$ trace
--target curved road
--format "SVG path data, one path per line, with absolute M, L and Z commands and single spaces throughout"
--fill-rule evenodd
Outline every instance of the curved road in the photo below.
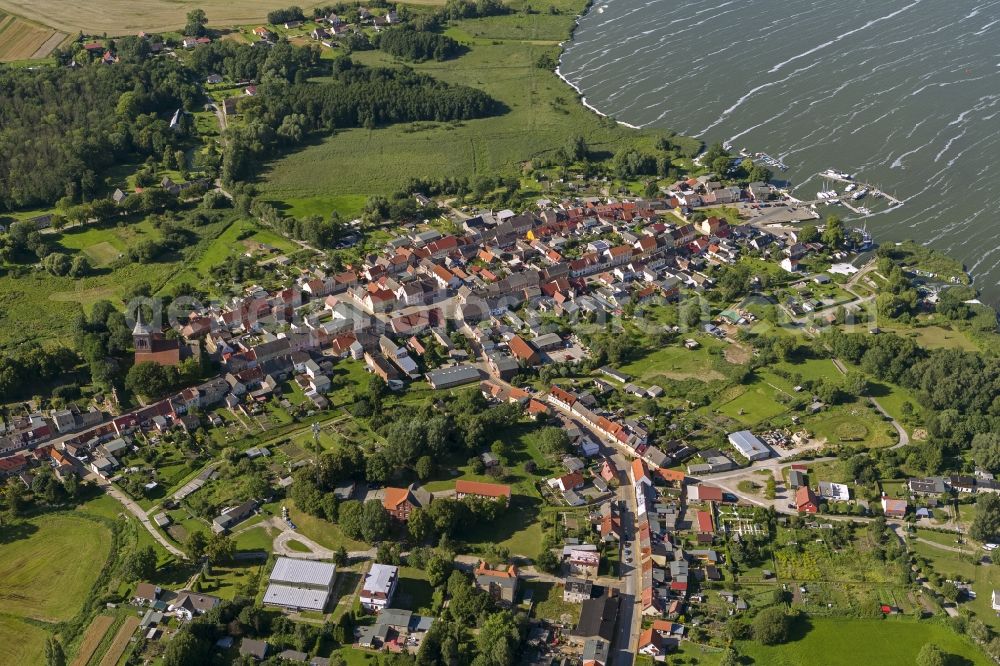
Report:
M 147 513 L 136 503 L 108 482 L 92 474 L 92 479 L 112 497 L 122 504 L 127 510 L 135 516 L 156 541 L 172 554 L 179 558 L 186 560 L 188 556 L 166 539 L 160 531 L 152 524 Z

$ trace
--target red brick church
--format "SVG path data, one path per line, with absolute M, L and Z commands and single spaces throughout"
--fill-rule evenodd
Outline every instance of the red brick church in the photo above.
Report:
M 135 363 L 152 362 L 166 366 L 175 366 L 180 363 L 182 346 L 178 340 L 165 338 L 162 332 L 155 329 L 144 321 L 142 309 L 138 307 L 136 322 L 133 332 L 135 355 Z

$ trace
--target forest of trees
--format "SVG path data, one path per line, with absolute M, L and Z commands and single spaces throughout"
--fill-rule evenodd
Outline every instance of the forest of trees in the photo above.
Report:
M 235 81 L 262 81 L 275 78 L 290 81 L 296 80 L 318 66 L 320 59 L 319 47 L 315 45 L 297 47 L 285 42 L 279 42 L 269 49 L 256 48 L 233 41 L 219 40 L 194 50 L 191 54 L 190 65 L 202 78 L 214 73 Z
M 61 346 L 45 348 L 31 342 L 12 349 L 0 355 L 0 401 L 5 402 L 32 397 L 30 391 L 40 389 L 39 384 L 50 381 L 72 371 L 78 362 L 78 357 L 73 351 Z
M 454 39 L 437 33 L 415 30 L 407 25 L 382 31 L 377 34 L 374 43 L 379 49 L 394 56 L 414 61 L 419 61 L 431 59 L 441 61 L 456 57 L 461 53 L 461 47 Z
M 149 59 L 134 63 L 121 61 L 114 67 L 0 68 L 0 187 L 0 210 L 51 204 L 67 196 L 73 201 L 86 200 L 104 191 L 103 171 L 133 155 L 160 157 L 175 150 L 183 136 L 170 128 L 166 114 L 179 108 L 196 109 L 202 95 L 191 70 L 170 59 Z

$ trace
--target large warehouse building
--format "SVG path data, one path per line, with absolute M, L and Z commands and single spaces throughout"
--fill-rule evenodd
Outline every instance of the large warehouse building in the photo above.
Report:
M 765 459 L 771 456 L 771 450 L 762 442 L 749 430 L 744 430 L 728 434 L 728 439 L 738 453 L 749 461 L 753 461 Z
M 264 604 L 299 610 L 323 611 L 332 595 L 336 573 L 336 566 L 330 563 L 297 559 L 286 557 L 279 557 L 270 575 L 269 584 L 264 596 Z

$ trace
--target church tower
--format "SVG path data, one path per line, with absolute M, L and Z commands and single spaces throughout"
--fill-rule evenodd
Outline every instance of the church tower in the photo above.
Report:
M 136 353 L 148 353 L 152 351 L 153 330 L 144 320 L 141 305 L 137 310 L 136 324 L 133 330 L 133 336 L 134 346 Z

